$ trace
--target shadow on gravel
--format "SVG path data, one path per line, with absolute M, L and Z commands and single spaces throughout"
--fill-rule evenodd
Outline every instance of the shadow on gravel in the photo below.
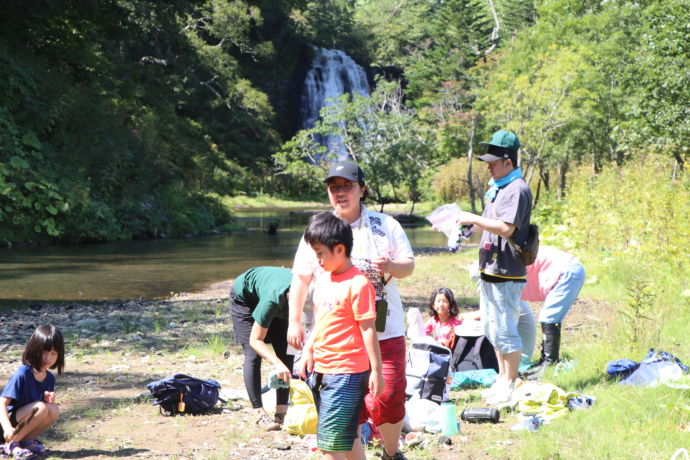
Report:
M 146 449 L 124 448 L 111 451 L 98 449 L 83 449 L 75 451 L 57 451 L 51 450 L 48 458 L 76 459 L 81 458 L 87 458 L 100 456 L 107 457 L 133 457 L 149 451 Z

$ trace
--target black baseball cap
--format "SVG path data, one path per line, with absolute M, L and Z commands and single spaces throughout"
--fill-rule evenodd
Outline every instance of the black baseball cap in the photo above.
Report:
M 328 175 L 324 180 L 326 183 L 336 177 L 340 177 L 352 182 L 356 182 L 361 185 L 365 185 L 364 174 L 360 167 L 356 163 L 349 161 L 344 161 L 342 162 L 333 163 L 329 169 Z

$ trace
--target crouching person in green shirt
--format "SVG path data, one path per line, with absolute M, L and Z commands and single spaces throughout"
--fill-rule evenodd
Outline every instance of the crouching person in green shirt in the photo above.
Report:
M 280 430 L 287 408 L 289 392 L 287 388 L 277 388 L 275 416 L 272 420 L 264 410 L 261 395 L 261 363 L 263 358 L 272 363 L 277 377 L 287 382 L 290 378 L 294 357 L 287 354 L 288 304 L 288 293 L 292 279 L 292 271 L 286 268 L 265 266 L 253 268 L 239 275 L 230 290 L 230 308 L 235 334 L 235 340 L 243 346 L 244 355 L 243 376 L 246 389 L 253 408 L 257 414 L 256 423 L 268 431 Z

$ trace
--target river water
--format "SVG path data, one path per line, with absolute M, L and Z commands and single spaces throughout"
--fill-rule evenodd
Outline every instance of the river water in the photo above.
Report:
M 116 242 L 100 244 L 46 247 L 25 247 L 0 250 L 0 307 L 37 302 L 85 302 L 97 300 L 146 298 L 153 299 L 166 297 L 174 293 L 199 291 L 213 283 L 230 279 L 252 267 L 263 265 L 290 266 L 299 240 L 308 220 L 310 213 L 299 210 L 288 212 L 284 210 L 264 210 L 257 212 L 241 212 L 236 214 L 239 223 L 248 229 L 231 234 L 196 238 Z M 413 248 L 445 247 L 446 239 L 444 235 L 427 227 L 405 228 Z M 278 232 L 273 236 L 266 232 L 269 224 L 278 222 Z

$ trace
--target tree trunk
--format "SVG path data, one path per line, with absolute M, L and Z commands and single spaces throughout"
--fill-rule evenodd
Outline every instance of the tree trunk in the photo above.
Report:
M 549 189 L 550 183 L 550 176 L 549 171 L 543 168 L 540 168 L 540 172 L 539 175 L 540 179 L 543 184 L 546 191 L 550 190 Z
M 476 178 L 477 188 L 482 208 L 482 211 L 485 207 L 485 197 L 483 184 L 481 183 L 478 174 L 474 177 Z
M 558 163 L 559 184 L 557 196 L 560 201 L 565 197 L 566 179 L 568 168 L 567 160 L 568 162 L 568 158 L 566 155 L 566 159 L 562 162 Z
M 675 180 L 679 172 L 682 172 L 684 166 L 684 162 L 682 157 L 678 152 L 674 152 L 675 163 L 674 165 L 672 179 Z
M 469 144 L 467 155 L 468 163 L 467 176 L 467 180 L 470 198 L 471 210 L 472 214 L 477 214 L 475 200 L 475 188 L 473 182 L 472 176 L 473 170 L 473 150 L 474 140 L 477 124 L 478 117 L 474 117 L 472 123 L 472 128 L 470 133 Z

